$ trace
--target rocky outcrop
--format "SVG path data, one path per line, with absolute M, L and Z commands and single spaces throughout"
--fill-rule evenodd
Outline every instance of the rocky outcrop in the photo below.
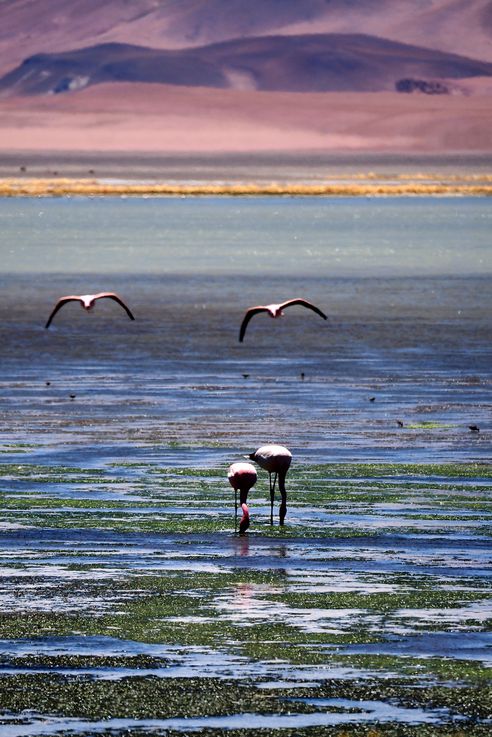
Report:
M 447 85 L 439 81 L 433 81 L 418 79 L 404 78 L 397 81 L 395 85 L 396 92 L 407 93 L 411 93 L 418 92 L 431 95 L 442 94 L 450 94 L 451 90 Z

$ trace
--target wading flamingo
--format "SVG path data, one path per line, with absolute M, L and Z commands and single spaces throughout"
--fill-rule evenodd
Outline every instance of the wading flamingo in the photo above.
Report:
M 49 327 L 56 313 L 67 303 L 73 301 L 78 301 L 86 311 L 91 311 L 95 306 L 96 299 L 108 298 L 112 299 L 122 306 L 131 320 L 136 320 L 128 307 L 120 297 L 116 293 L 108 292 L 103 292 L 96 294 L 76 295 L 62 296 L 57 302 L 45 326 L 45 329 Z
M 255 468 L 249 463 L 240 462 L 230 465 L 228 472 L 228 479 L 235 492 L 235 531 L 237 528 L 237 491 L 240 490 L 240 503 L 243 513 L 239 526 L 239 532 L 242 533 L 248 529 L 250 523 L 249 516 L 249 510 L 246 502 L 249 491 L 256 482 L 257 478 L 257 474 Z
M 275 488 L 277 477 L 281 498 L 281 502 L 279 510 L 279 515 L 280 525 L 283 525 L 287 510 L 287 496 L 285 486 L 286 475 L 292 460 L 292 454 L 287 448 L 277 445 L 267 445 L 259 448 L 247 457 L 255 462 L 269 473 L 269 478 L 271 511 L 270 522 L 273 526 L 273 511 Z M 272 473 L 274 476 L 272 484 Z
M 263 312 L 267 312 L 271 318 L 280 318 L 283 314 L 283 310 L 294 305 L 300 305 L 312 310 L 326 320 L 327 316 L 317 307 L 313 304 L 301 298 L 291 299 L 279 304 L 262 305 L 249 308 L 246 312 L 240 328 L 239 338 L 239 342 L 243 342 L 247 326 L 252 317 L 257 314 Z

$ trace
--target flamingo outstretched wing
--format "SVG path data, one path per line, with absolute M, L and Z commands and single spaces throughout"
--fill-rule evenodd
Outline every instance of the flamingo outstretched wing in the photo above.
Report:
M 301 298 L 297 298 L 296 299 L 292 299 L 286 301 L 280 305 L 281 310 L 293 305 L 301 305 L 312 310 L 322 317 L 325 321 L 328 317 L 316 306 L 308 301 Z
M 122 306 L 128 315 L 131 320 L 135 320 L 135 318 L 128 306 L 124 302 L 116 293 L 108 292 L 98 293 L 98 294 L 94 295 L 94 300 L 98 299 L 107 298 L 112 299 Z
M 71 301 L 76 301 L 83 302 L 79 296 L 72 295 L 74 296 L 65 296 L 60 298 L 57 302 L 48 319 L 47 323 L 45 324 L 45 328 L 49 328 L 52 321 L 57 312 L 67 303 Z
M 268 308 L 264 306 L 257 306 L 255 307 L 249 308 L 246 312 L 241 325 L 239 335 L 239 342 L 243 342 L 244 337 L 248 323 L 252 318 L 255 315 L 261 312 L 268 312 Z

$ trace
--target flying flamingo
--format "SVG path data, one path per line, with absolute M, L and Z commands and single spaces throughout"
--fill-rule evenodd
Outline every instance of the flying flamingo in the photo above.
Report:
M 240 328 L 239 338 L 239 342 L 243 342 L 247 326 L 253 316 L 261 312 L 267 312 L 271 318 L 280 318 L 283 314 L 283 310 L 293 305 L 301 305 L 312 310 L 326 320 L 327 316 L 317 307 L 313 304 L 301 298 L 294 299 L 291 299 L 279 304 L 261 305 L 249 308 L 246 312 Z
M 256 483 L 257 475 L 255 468 L 249 463 L 239 462 L 231 465 L 228 471 L 228 479 L 235 492 L 235 530 L 237 526 L 237 491 L 240 490 L 240 503 L 243 513 L 239 526 L 239 533 L 246 532 L 250 524 L 248 507 L 246 503 L 248 494 L 253 485 Z
M 286 475 L 291 463 L 292 455 L 288 449 L 282 446 L 276 445 L 267 445 L 259 448 L 248 456 L 248 457 L 269 473 L 269 478 L 271 511 L 270 522 L 273 526 L 273 511 L 275 487 L 278 476 L 278 483 L 281 496 L 281 502 L 279 510 L 280 525 L 283 525 L 287 510 L 287 496 L 285 486 Z M 274 474 L 273 483 L 272 482 L 272 474 Z
M 131 320 L 136 320 L 128 307 L 116 293 L 108 292 L 103 292 L 96 294 L 76 295 L 62 296 L 57 302 L 45 326 L 45 329 L 49 327 L 55 315 L 60 309 L 64 305 L 71 301 L 77 301 L 81 303 L 82 308 L 89 312 L 94 309 L 96 300 L 104 298 L 108 298 L 112 299 L 122 306 Z

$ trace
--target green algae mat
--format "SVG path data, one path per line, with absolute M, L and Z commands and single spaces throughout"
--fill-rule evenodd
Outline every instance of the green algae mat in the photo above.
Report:
M 20 446 L 14 461 L 1 466 L 2 583 L 0 601 L 0 726 L 6 736 L 60 734 L 355 735 L 487 735 L 492 727 L 491 503 L 492 467 L 484 463 L 431 465 L 391 464 L 335 464 L 294 466 L 288 477 L 288 513 L 285 528 L 269 524 L 268 478 L 263 471 L 249 497 L 252 526 L 246 535 L 234 534 L 234 498 L 226 477 L 227 468 L 172 468 L 144 462 L 113 462 L 97 469 L 24 463 Z

